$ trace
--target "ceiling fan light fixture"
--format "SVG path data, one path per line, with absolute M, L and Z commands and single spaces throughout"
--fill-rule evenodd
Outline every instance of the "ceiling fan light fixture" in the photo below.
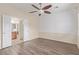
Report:
M 40 10 L 40 13 L 44 13 L 44 11 L 42 10 Z
M 37 6 L 33 4 L 31 5 L 39 11 L 33 11 L 28 13 L 32 13 L 39 12 L 38 15 L 40 16 L 45 13 L 46 14 L 51 14 L 51 11 L 47 9 L 49 9 L 53 6 L 51 4 L 43 7 L 42 9 L 42 3 L 39 3 L 39 6 L 41 7 L 37 7 Z M 55 7 L 52 8 L 55 9 L 59 7 L 57 6 Z

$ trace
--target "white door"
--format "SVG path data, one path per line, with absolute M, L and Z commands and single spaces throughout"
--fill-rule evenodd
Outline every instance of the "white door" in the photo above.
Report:
M 26 19 L 23 20 L 24 32 L 23 30 L 24 34 L 23 36 L 24 36 L 23 40 L 24 38 L 24 41 L 28 41 L 29 39 L 29 31 L 28 20 Z
M 1 15 L 0 18 L 0 50 L 1 48 L 1 44 L 2 34 L 2 30 L 1 32 L 2 29 L 2 25 L 1 27 L 2 22 L 1 19 Z
M 78 35 L 77 39 L 78 43 L 77 41 L 77 46 L 79 49 L 79 13 L 78 15 L 78 30 L 77 37 Z
M 4 48 L 10 46 L 11 46 L 11 17 L 7 16 L 3 16 L 2 19 L 3 17 L 2 21 L 3 19 L 3 35 L 2 44 L 2 48 Z

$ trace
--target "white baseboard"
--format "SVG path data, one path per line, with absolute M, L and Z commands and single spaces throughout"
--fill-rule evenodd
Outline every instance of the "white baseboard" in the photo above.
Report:
M 73 44 L 77 44 L 77 36 L 73 34 L 61 33 L 57 33 L 45 32 L 41 32 L 39 36 L 40 38 L 44 38 L 54 40 L 64 42 Z

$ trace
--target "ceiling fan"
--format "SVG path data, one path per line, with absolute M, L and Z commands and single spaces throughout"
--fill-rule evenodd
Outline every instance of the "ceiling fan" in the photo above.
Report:
M 42 8 L 42 3 L 39 3 L 39 6 L 41 7 L 38 7 L 33 4 L 32 3 L 32 7 L 36 8 L 38 11 L 32 11 L 28 13 L 32 13 L 39 12 L 39 14 L 37 15 L 41 16 L 43 14 L 41 13 L 51 14 L 51 12 L 46 10 L 48 10 L 48 9 L 52 7 L 52 5 L 43 6 L 45 7 Z M 53 8 L 58 8 L 58 6 L 57 6 Z

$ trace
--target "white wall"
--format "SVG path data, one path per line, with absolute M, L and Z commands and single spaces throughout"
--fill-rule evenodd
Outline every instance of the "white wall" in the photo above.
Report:
M 1 42 L 2 36 L 1 33 L 2 35 L 1 29 L 2 31 L 1 23 L 2 25 L 1 21 L 2 23 L 1 17 L 0 15 L 0 49 L 1 49 L 1 45 L 2 43 Z
M 38 38 L 39 34 L 38 36 L 39 32 L 38 34 L 39 30 L 38 32 L 38 25 L 39 21 L 38 23 L 38 17 L 34 16 L 36 17 L 31 18 L 33 17 L 30 17 L 29 24 L 30 30 L 29 28 L 30 34 L 30 39 L 33 39 Z
M 23 39 L 24 33 L 23 34 L 24 29 L 23 25 L 23 21 L 21 20 L 19 24 L 19 29 L 20 33 L 19 31 L 20 35 L 20 39 Z
M 77 40 L 78 38 L 77 42 L 78 40 L 77 45 L 79 49 L 79 7 L 77 11 L 78 11 L 77 17 L 78 15 L 78 34 L 77 32 L 78 35 Z
M 40 37 L 47 38 L 54 40 L 66 42 L 76 44 L 77 42 L 77 14 L 75 9 L 71 9 L 73 10 L 68 10 L 59 12 L 57 13 L 53 13 L 50 15 L 41 16 L 39 21 L 40 23 L 39 27 L 40 26 L 39 30 L 40 28 L 39 32 L 40 30 Z M 64 39 L 61 39 L 62 37 Z M 60 39 L 58 39 L 59 37 Z M 51 34 L 50 35 L 50 33 L 51 33 Z M 56 38 L 53 38 L 54 37 Z M 68 38 L 67 39 L 67 37 L 68 37 Z M 66 38 L 66 39 L 65 40 L 65 38 Z

